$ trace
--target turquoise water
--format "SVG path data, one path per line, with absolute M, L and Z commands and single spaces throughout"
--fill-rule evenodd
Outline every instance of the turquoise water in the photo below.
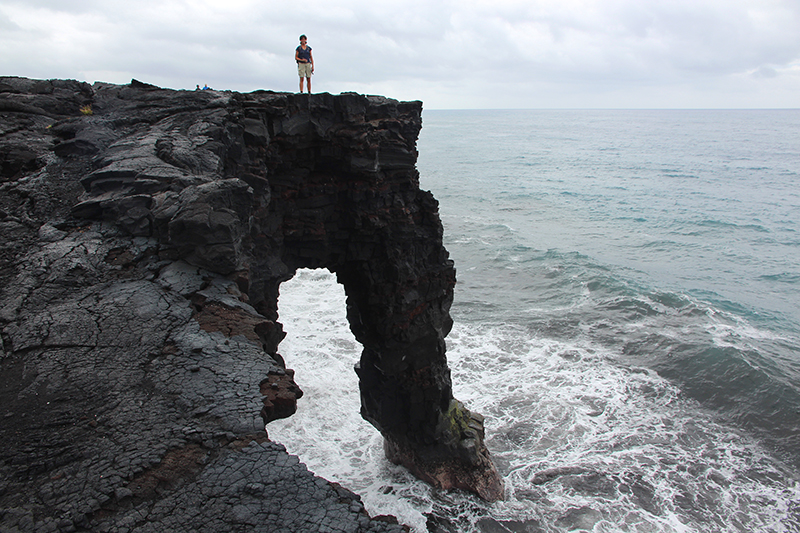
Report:
M 419 164 L 423 188 L 430 188 L 440 201 L 447 232 L 454 242 L 463 231 L 510 230 L 502 245 L 582 254 L 603 265 L 622 269 L 621 275 L 668 291 L 687 292 L 744 313 L 770 328 L 777 320 L 797 333 L 800 322 L 800 124 L 800 111 L 580 111 L 426 111 L 419 147 Z M 466 250 L 462 260 L 472 260 L 472 250 Z
M 456 324 L 446 340 L 456 396 L 487 417 L 487 443 L 507 484 L 507 500 L 489 505 L 466 495 L 434 491 L 383 459 L 380 436 L 358 416 L 357 380 L 351 369 L 361 350 L 346 327 L 342 290 L 325 271 L 303 271 L 281 288 L 280 318 L 289 334 L 280 349 L 306 393 L 294 418 L 269 426 L 270 436 L 301 456 L 311 469 L 361 493 L 371 514 L 394 513 L 417 531 L 501 532 L 506 531 L 800 531 L 800 186 L 800 111 L 426 111 L 418 149 L 421 188 L 431 190 L 440 203 L 446 246 L 456 264 L 458 280 L 452 314 Z
M 485 301 L 497 306 L 485 320 L 519 321 L 529 328 L 546 328 L 557 320 L 556 338 L 590 338 L 618 352 L 620 361 L 650 367 L 679 384 L 684 392 L 732 416 L 747 427 L 759 426 L 790 455 L 800 448 L 800 134 L 800 111 L 578 111 L 427 112 L 420 144 L 419 166 L 424 184 L 439 199 L 450 250 L 459 268 L 462 285 L 476 285 L 479 302 L 459 302 L 456 310 L 471 313 Z M 498 297 L 481 294 L 480 284 Z M 529 305 L 538 311 L 520 314 Z

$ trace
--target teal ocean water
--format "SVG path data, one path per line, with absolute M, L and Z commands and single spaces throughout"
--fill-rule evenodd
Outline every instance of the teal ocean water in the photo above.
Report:
M 418 147 L 420 183 L 439 199 L 446 245 L 457 267 L 458 280 L 452 314 L 456 324 L 447 341 L 456 397 L 487 417 L 487 443 L 507 484 L 507 500 L 489 505 L 465 494 L 436 492 L 383 459 L 380 436 L 358 416 L 357 380 L 352 368 L 361 351 L 345 323 L 343 291 L 327 271 L 303 271 L 281 287 L 280 318 L 289 334 L 280 349 L 306 393 L 294 418 L 269 425 L 270 436 L 301 457 L 311 470 L 361 493 L 370 514 L 394 514 L 417 531 L 492 532 L 633 531 L 637 532 L 800 531 L 800 110 L 575 111 L 426 111 Z

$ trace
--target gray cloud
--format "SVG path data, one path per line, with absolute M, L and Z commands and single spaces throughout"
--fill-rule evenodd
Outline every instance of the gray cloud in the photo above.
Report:
M 404 1 L 330 0 L 288 4 L 282 1 L 219 0 L 76 0 L 70 1 L 0 0 L 0 70 L 3 74 L 36 77 L 64 77 L 125 83 L 132 77 L 167 87 L 192 88 L 197 83 L 241 91 L 260 89 L 297 90 L 293 51 L 300 33 L 307 33 L 316 61 L 315 91 L 355 91 L 421 100 L 429 107 L 798 107 L 800 80 L 800 5 L 794 0 L 671 0 L 520 0 Z
M 751 75 L 755 78 L 774 78 L 778 76 L 778 72 L 773 68 L 765 65 L 760 67 Z

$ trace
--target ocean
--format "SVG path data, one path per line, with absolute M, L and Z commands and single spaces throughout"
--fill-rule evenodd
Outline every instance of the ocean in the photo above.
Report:
M 269 437 L 284 444 L 314 472 L 360 494 L 370 515 L 393 514 L 417 532 L 800 532 L 800 110 L 489 110 L 485 111 L 425 111 L 418 145 L 420 184 L 439 200 L 446 246 L 457 269 L 452 331 L 446 339 L 456 398 L 486 416 L 487 444 L 506 484 L 506 500 L 489 504 L 465 493 L 437 491 L 384 460 L 381 436 L 359 416 L 358 382 L 353 369 L 361 349 L 347 327 L 343 290 L 328 271 L 303 270 L 281 287 L 279 318 L 288 334 L 279 349 L 305 393 L 294 417 L 268 425 Z

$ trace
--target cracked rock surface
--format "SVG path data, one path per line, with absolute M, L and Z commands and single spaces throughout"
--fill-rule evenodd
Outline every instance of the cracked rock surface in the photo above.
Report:
M 264 432 L 265 422 L 292 415 L 302 394 L 277 350 L 284 335 L 276 309 L 279 286 L 302 267 L 331 269 L 346 288 L 350 325 L 364 349 L 359 369 L 363 414 L 387 439 L 387 455 L 437 486 L 466 488 L 492 500 L 503 492 L 483 442 L 482 418 L 453 399 L 444 351 L 455 272 L 440 241 L 442 230 L 434 197 L 419 189 L 415 166 L 421 104 L 377 97 L 164 90 L 135 81 L 126 86 L 0 77 L 0 443 L 0 531 L 402 531 L 404 526 L 367 516 L 357 495 L 315 476 Z
M 261 344 L 239 332 L 206 331 L 196 319 L 192 298 L 202 293 L 204 301 L 239 309 L 230 299 L 239 293 L 234 283 L 181 261 L 164 263 L 157 260 L 156 243 L 149 239 L 118 240 L 116 228 L 95 227 L 72 233 L 64 240 L 32 246 L 22 268 L 5 288 L 2 312 L 4 326 L 1 388 L 3 448 L 0 452 L 0 521 L 5 531 L 391 531 L 400 527 L 368 519 L 357 496 L 316 477 L 279 445 L 268 441 L 258 409 L 262 399 L 258 383 L 267 375 L 287 372 L 264 352 Z M 124 242 L 131 258 L 142 258 L 136 269 L 112 264 Z M 243 312 L 250 307 L 237 299 Z

